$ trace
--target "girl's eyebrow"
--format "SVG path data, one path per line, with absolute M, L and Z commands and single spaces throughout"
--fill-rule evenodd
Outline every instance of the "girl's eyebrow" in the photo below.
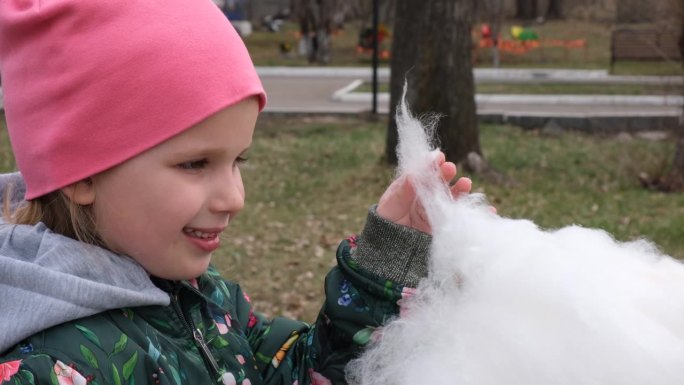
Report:
M 175 158 L 183 158 L 188 157 L 203 156 L 210 153 L 215 151 L 213 151 L 205 149 L 178 149 L 180 150 L 173 151 L 169 153 L 170 157 Z
M 205 147 L 200 149 L 180 149 L 170 152 L 170 158 L 181 158 L 204 157 L 214 155 L 220 155 L 224 153 L 225 149 L 220 148 L 216 147 L 208 148 Z M 240 152 L 237 156 L 242 156 L 248 152 L 251 148 L 251 144 Z

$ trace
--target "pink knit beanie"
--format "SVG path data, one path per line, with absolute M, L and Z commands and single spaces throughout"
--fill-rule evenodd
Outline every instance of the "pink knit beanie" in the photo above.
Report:
M 266 96 L 243 42 L 230 23 L 211 0 L 135 0 L 113 1 L 89 0 L 0 0 L 0 67 L 7 124 L 16 160 L 27 186 L 26 199 L 33 199 L 105 170 L 135 156 L 192 126 L 222 109 L 253 95 L 259 96 L 261 110 L 265 104 Z

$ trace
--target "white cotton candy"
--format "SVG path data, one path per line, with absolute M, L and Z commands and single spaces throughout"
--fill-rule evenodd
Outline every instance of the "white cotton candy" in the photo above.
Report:
M 645 241 L 619 243 L 604 231 L 571 226 L 555 231 L 543 231 L 530 221 L 502 218 L 490 212 L 482 196 L 475 195 L 455 202 L 450 198 L 430 161 L 433 157 L 428 139 L 419 123 L 410 116 L 405 105 L 400 107 L 400 138 L 399 155 L 401 173 L 416 179 L 433 228 L 433 241 L 428 278 L 422 281 L 416 294 L 406 302 L 402 317 L 391 322 L 382 329 L 379 340 L 371 344 L 362 356 L 348 365 L 348 377 L 351 383 L 380 385 L 423 384 L 512 385 L 607 385 L 684 384 L 684 266 L 677 260 L 660 254 L 653 245 Z

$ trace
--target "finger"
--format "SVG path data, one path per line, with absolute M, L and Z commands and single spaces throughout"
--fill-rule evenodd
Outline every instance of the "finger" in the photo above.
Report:
M 424 233 L 431 234 L 431 231 L 428 214 L 424 205 L 417 198 L 411 205 L 409 212 L 409 225 L 414 228 Z
M 389 199 L 396 193 L 397 189 L 401 188 L 404 182 L 404 178 L 403 176 L 394 180 L 387 188 L 381 197 L 380 196 L 379 202 L 380 204 Z
M 402 187 L 403 193 L 401 197 L 402 201 L 403 200 L 402 204 L 406 202 L 412 202 L 415 200 L 416 196 L 416 190 L 414 186 L 414 182 L 412 177 L 411 176 L 407 176 L 405 181 Z
M 457 169 L 455 164 L 452 162 L 445 162 L 440 165 L 440 172 L 443 180 L 447 182 L 449 182 L 455 177 L 457 173 Z
M 469 194 L 472 188 L 472 179 L 465 177 L 460 177 L 454 184 L 451 188 L 452 196 L 456 197 L 463 194 Z
M 415 191 L 409 178 L 405 176 L 401 176 L 392 183 L 381 197 L 378 204 L 377 213 L 388 220 L 395 221 L 405 215 L 407 205 L 415 199 Z
M 431 234 L 431 228 L 428 216 L 424 206 L 418 202 L 414 212 L 415 217 L 411 221 L 411 225 L 418 230 L 422 232 L 427 234 Z
M 445 161 L 446 159 L 445 154 L 441 151 L 437 151 L 435 157 L 435 162 L 438 166 L 442 165 Z

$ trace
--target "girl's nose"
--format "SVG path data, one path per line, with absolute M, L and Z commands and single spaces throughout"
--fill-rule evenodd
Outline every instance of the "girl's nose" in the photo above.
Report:
M 214 182 L 215 186 L 212 196 L 209 209 L 213 212 L 221 213 L 225 212 L 233 214 L 233 215 L 240 211 L 244 206 L 245 193 L 243 184 L 239 169 L 236 168 L 230 172 L 228 177 L 219 178 Z

